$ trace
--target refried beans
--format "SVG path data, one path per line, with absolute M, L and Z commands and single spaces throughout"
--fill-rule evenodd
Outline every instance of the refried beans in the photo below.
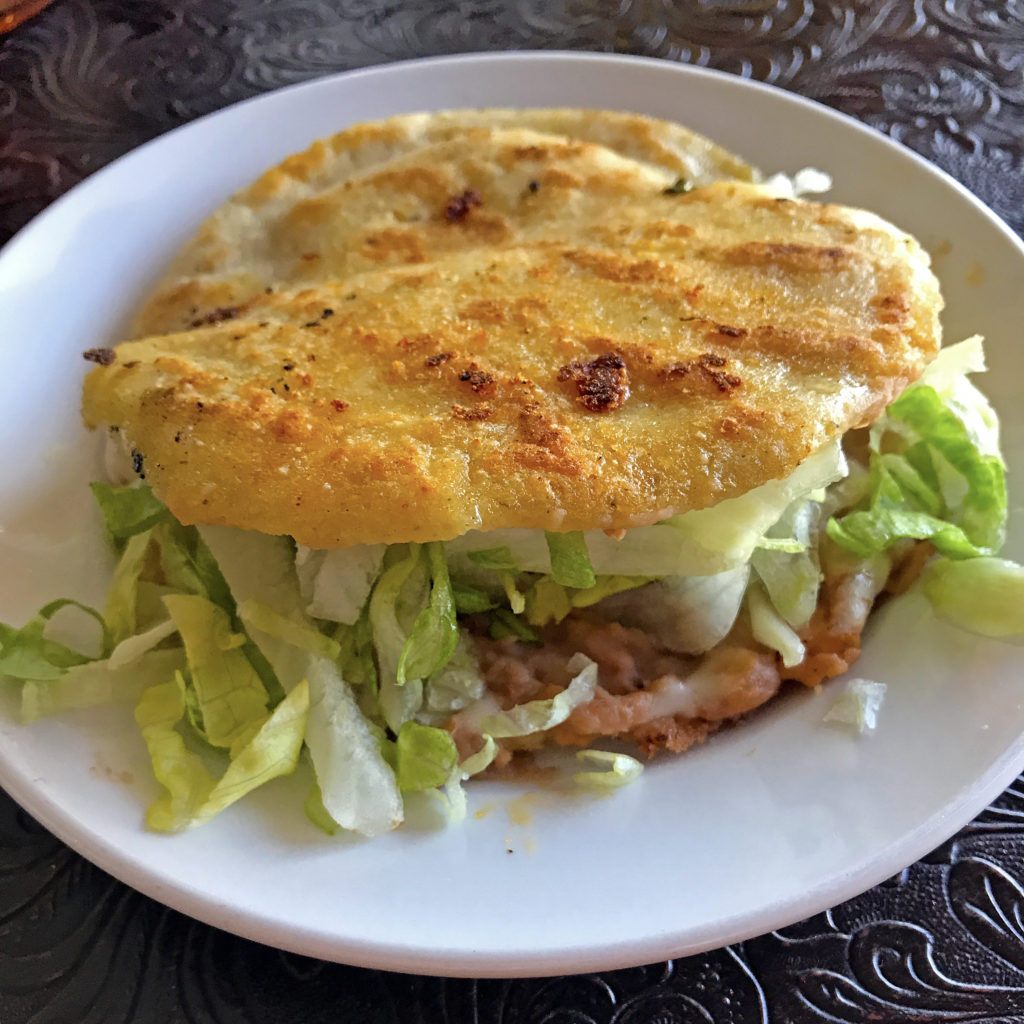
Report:
M 593 699 L 575 708 L 566 720 L 547 735 L 562 745 L 585 746 L 602 737 L 633 741 L 649 757 L 661 750 L 680 752 L 705 739 L 711 732 L 767 702 L 787 679 L 812 687 L 847 670 L 859 656 L 861 636 L 870 610 L 890 579 L 901 588 L 907 586 L 907 575 L 918 573 L 927 555 L 915 543 L 891 558 L 859 561 L 835 549 L 823 561 L 825 574 L 816 611 L 806 626 L 798 632 L 807 652 L 799 665 L 784 669 L 779 654 L 754 640 L 743 612 L 725 640 L 701 656 L 670 651 L 652 632 L 605 621 L 592 609 L 574 611 L 560 622 L 540 629 L 541 646 L 533 646 L 513 638 L 491 639 L 480 629 L 473 634 L 491 706 L 507 709 L 527 701 L 550 698 L 566 688 L 571 678 L 566 663 L 579 651 L 598 665 L 598 683 Z M 463 757 L 479 748 L 478 715 L 461 711 L 448 724 Z M 503 740 L 495 767 L 507 765 L 515 751 L 536 748 L 542 738 L 529 736 Z

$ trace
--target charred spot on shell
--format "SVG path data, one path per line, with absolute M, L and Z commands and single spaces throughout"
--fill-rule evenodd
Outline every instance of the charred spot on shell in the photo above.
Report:
M 107 347 L 99 347 L 85 350 L 82 354 L 83 358 L 88 361 L 94 362 L 102 366 L 108 366 L 114 363 L 117 357 L 114 349 Z
M 334 315 L 334 308 L 326 307 L 312 320 L 306 322 L 304 326 L 308 328 L 319 326 L 322 324 L 322 321 Z
M 470 364 L 469 368 L 461 372 L 458 379 L 469 384 L 474 393 L 492 394 L 494 390 L 494 377 L 491 373 L 482 370 L 475 362 Z
M 736 327 L 724 324 L 717 324 L 715 327 L 715 333 L 732 338 L 737 338 L 744 337 L 748 332 L 746 328 Z
M 224 307 L 218 307 L 195 319 L 190 324 L 190 328 L 198 328 L 223 322 L 235 318 L 240 311 L 240 307 L 236 306 L 226 306 Z
M 476 189 L 470 188 L 455 196 L 450 197 L 444 208 L 444 217 L 450 223 L 455 223 L 464 219 L 472 209 L 482 204 L 482 197 Z
M 741 378 L 735 375 L 723 372 L 705 369 L 708 378 L 713 382 L 720 392 L 728 394 L 741 386 L 742 382 Z
M 133 471 L 142 479 L 145 479 L 144 462 L 144 456 L 138 450 L 133 447 L 130 451 L 130 458 Z
M 330 404 L 333 409 L 338 412 L 342 412 L 349 408 L 350 404 L 339 399 L 333 399 Z
M 488 419 L 493 413 L 491 406 L 484 404 L 472 408 L 468 408 L 458 405 L 452 405 L 452 414 L 454 418 L 468 422 L 480 421 Z
M 424 361 L 424 365 L 428 367 L 436 367 L 448 361 L 453 357 L 453 353 L 447 352 L 440 352 L 426 358 Z
M 899 324 L 905 321 L 909 312 L 909 305 L 905 294 L 892 294 L 876 296 L 869 305 L 877 311 L 879 323 Z
M 620 408 L 629 396 L 629 376 L 625 361 L 617 353 L 605 353 L 588 362 L 575 361 L 559 369 L 557 379 L 561 382 L 571 381 L 575 386 L 578 402 L 591 412 L 607 412 Z
M 668 380 L 681 380 L 693 376 L 699 379 L 703 384 L 712 386 L 722 394 L 730 394 L 742 385 L 741 378 L 724 370 L 728 359 L 715 353 L 708 352 L 700 355 L 696 359 L 670 365 L 663 371 Z
M 821 246 L 805 244 L 764 241 L 748 241 L 722 249 L 721 255 L 726 263 L 741 266 L 775 266 L 793 273 L 831 273 L 857 257 L 852 251 L 838 246 Z

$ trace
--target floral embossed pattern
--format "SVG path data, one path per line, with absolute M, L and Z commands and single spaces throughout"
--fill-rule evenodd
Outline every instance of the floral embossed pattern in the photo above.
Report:
M 214 109 L 279 86 L 358 66 L 425 55 L 492 49 L 547 48 L 619 51 L 688 62 L 770 81 L 845 111 L 902 141 L 958 178 L 1020 232 L 1024 228 L 1024 3 L 956 0 L 615 0 L 474 0 L 448 5 L 424 0 L 59 0 L 0 43 L 0 241 L 83 177 L 149 138 Z M 626 971 L 543 980 L 459 981 L 393 975 L 300 959 L 201 926 L 131 891 L 75 856 L 0 795 L 0 1019 L 6 1024 L 54 1022 L 401 1022 L 595 1024 L 923 1021 L 1019 1022 L 1024 1019 L 1024 783 L 1018 783 L 954 839 L 886 884 L 799 925 L 703 956 Z

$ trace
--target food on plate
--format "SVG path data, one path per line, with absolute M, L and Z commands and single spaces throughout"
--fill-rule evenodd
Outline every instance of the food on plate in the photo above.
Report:
M 43 633 L 68 602 L 56 601 L 22 629 L 0 632 L 0 671 L 21 680 L 26 717 L 110 699 L 131 699 L 164 794 L 149 810 L 150 826 L 173 832 L 199 823 L 308 756 L 315 777 L 306 811 L 321 827 L 377 834 L 400 824 L 409 793 L 430 793 L 458 817 L 466 777 L 512 770 L 521 759 L 578 748 L 577 783 L 608 790 L 638 776 L 641 755 L 682 751 L 770 700 L 787 681 L 814 687 L 855 662 L 867 616 L 881 594 L 903 590 L 920 575 L 940 611 L 963 618 L 964 592 L 1020 586 L 1019 567 L 999 559 L 1007 504 L 995 414 L 966 376 L 984 368 L 979 338 L 940 350 L 940 289 L 918 242 L 872 213 L 798 198 L 820 175 L 769 179 L 703 138 L 669 123 L 609 111 L 497 111 L 415 115 L 349 129 L 274 168 L 219 209 L 180 254 L 137 317 L 130 341 L 87 352 L 84 420 L 109 434 L 112 481 L 93 486 L 119 561 L 99 624 L 102 652 L 91 659 Z M 223 757 L 219 776 L 190 745 L 199 740 Z

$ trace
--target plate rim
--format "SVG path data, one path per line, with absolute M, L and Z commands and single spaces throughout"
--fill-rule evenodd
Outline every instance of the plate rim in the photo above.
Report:
M 400 944 L 337 940 L 316 929 L 284 925 L 249 908 L 244 910 L 168 880 L 104 841 L 61 807 L 49 792 L 9 769 L 8 761 L 0 755 L 0 783 L 17 802 L 69 847 L 134 889 L 189 916 L 242 937 L 306 955 L 368 968 L 463 977 L 539 976 L 623 968 L 670 956 L 690 955 L 758 935 L 786 921 L 801 920 L 867 890 L 947 840 L 1014 781 L 1024 766 L 1024 733 L 992 764 L 981 804 L 977 787 L 962 786 L 945 810 L 902 838 L 897 857 L 890 844 L 858 869 L 844 874 L 839 882 L 823 882 L 808 891 L 800 903 L 768 904 L 755 913 L 739 914 L 698 930 L 685 942 L 672 942 L 664 933 L 626 944 L 607 943 L 597 954 L 592 946 L 569 947 L 552 964 L 540 963 L 532 953 L 476 954 L 471 950 L 430 952 Z M 955 178 L 906 146 L 850 116 L 787 89 L 726 72 L 656 58 L 571 50 L 525 50 L 498 53 L 484 52 L 428 57 L 378 64 L 322 76 L 258 94 L 171 129 L 116 158 L 64 193 L 12 236 L 0 250 L 0 267 L 53 216 L 106 176 L 122 173 L 123 165 L 160 146 L 171 146 L 179 133 L 268 98 L 336 87 L 337 82 L 361 78 L 388 77 L 418 68 L 495 63 L 576 62 L 646 66 L 682 76 L 711 77 L 735 89 L 764 91 L 839 121 L 876 141 L 899 150 L 931 175 L 938 175 L 1011 242 L 1024 261 L 1024 243 L 996 214 Z

